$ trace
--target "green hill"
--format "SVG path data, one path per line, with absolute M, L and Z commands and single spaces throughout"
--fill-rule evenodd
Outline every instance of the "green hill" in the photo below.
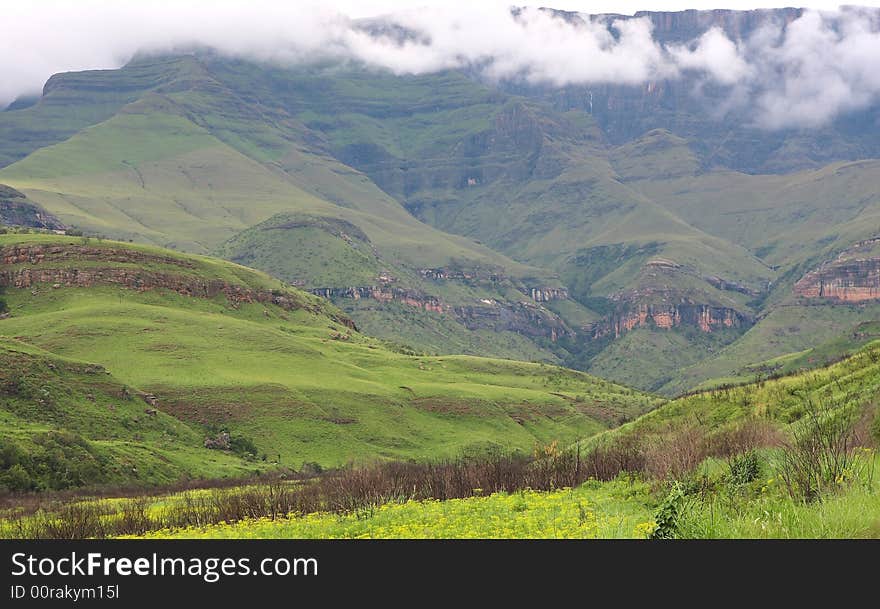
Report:
M 43 380 L 37 379 L 23 396 L 1 402 L 10 422 L 21 419 L 41 430 L 76 433 L 85 443 L 126 442 L 155 461 L 172 449 L 180 454 L 157 475 L 143 474 L 159 466 L 138 467 L 139 476 L 158 482 L 181 474 L 202 475 L 268 468 L 274 462 L 298 468 L 306 461 L 328 466 L 379 458 L 425 458 L 498 448 L 525 450 L 553 440 L 571 441 L 633 417 L 658 403 L 657 399 L 581 373 L 546 365 L 460 356 L 426 357 L 407 355 L 356 331 L 346 316 L 325 301 L 250 269 L 218 260 L 110 241 L 39 235 L 1 235 L 0 278 L 11 315 L 0 321 L 0 336 L 27 353 L 95 366 L 100 382 L 93 387 L 84 372 L 49 390 L 52 395 L 66 394 L 58 402 L 59 417 L 48 417 L 31 400 Z M 253 455 L 250 463 L 204 447 L 204 442 L 225 430 Z M 122 383 L 133 397 L 113 410 L 107 404 L 119 402 Z M 101 412 L 100 425 L 92 425 L 91 412 Z M 133 417 L 146 422 L 143 429 L 126 421 Z M 153 406 L 137 395 L 155 396 Z M 152 407 L 159 412 L 154 418 L 144 412 Z M 95 401 L 81 397 L 90 391 Z
M 877 319 L 876 298 L 854 304 L 795 296 L 795 285 L 806 275 L 877 232 L 876 160 L 852 157 L 856 148 L 819 149 L 823 134 L 765 134 L 713 121 L 666 90 L 596 89 L 602 110 L 578 106 L 579 94 L 490 83 L 456 71 L 410 76 L 335 64 L 285 66 L 198 52 L 165 57 L 139 57 L 120 69 L 55 75 L 36 104 L 0 111 L 0 182 L 19 194 L 12 213 L 0 211 L 7 224 L 36 224 L 36 213 L 90 234 L 218 256 L 266 271 L 288 283 L 331 299 L 369 334 L 431 354 L 459 353 L 561 364 L 669 396 L 707 383 L 748 376 L 749 367 L 844 338 L 856 324 Z M 747 164 L 750 148 L 765 161 Z

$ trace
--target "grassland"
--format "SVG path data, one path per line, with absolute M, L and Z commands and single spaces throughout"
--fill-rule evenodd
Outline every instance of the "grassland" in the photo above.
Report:
M 879 346 L 874 342 L 847 359 L 823 368 L 745 386 L 713 390 L 674 400 L 633 421 L 566 449 L 552 445 L 535 452 L 533 459 L 496 457 L 440 463 L 374 465 L 326 473 L 317 479 L 151 496 L 136 500 L 86 499 L 21 515 L 7 511 L 0 522 L 0 535 L 129 535 L 160 538 L 604 538 L 880 538 L 879 414 L 877 410 Z
M 661 403 L 658 399 L 585 374 L 548 365 L 464 356 L 412 356 L 346 327 L 340 312 L 321 299 L 288 287 L 268 276 L 231 263 L 116 242 L 91 240 L 87 247 L 117 251 L 115 262 L 80 259 L 73 253 L 85 240 L 33 235 L 0 235 L 0 247 L 13 244 L 56 244 L 71 248 L 72 255 L 52 263 L 10 265 L 8 270 L 87 269 L 96 264 L 185 280 L 219 281 L 249 289 L 274 290 L 296 304 L 289 310 L 270 303 L 234 303 L 221 293 L 211 298 L 193 297 L 162 288 L 137 290 L 101 283 L 88 287 L 41 284 L 25 289 L 9 288 L 5 295 L 11 316 L 0 321 L 0 333 L 59 357 L 100 365 L 124 386 L 158 397 L 159 410 L 194 429 L 187 446 L 201 450 L 202 439 L 223 429 L 254 444 L 253 464 L 265 468 L 274 464 L 298 468 L 306 461 L 328 466 L 378 458 L 429 458 L 496 448 L 529 451 L 536 444 L 555 440 L 570 442 L 637 415 Z M 118 251 L 154 256 L 131 264 L 121 259 Z
M 198 53 L 174 57 L 141 57 L 120 69 L 53 76 L 39 102 L 0 113 L 0 183 L 10 184 L 66 223 L 92 233 L 233 259 L 305 288 L 371 286 L 393 277 L 393 285 L 458 306 L 477 306 L 482 299 L 516 304 L 531 287 L 567 285 L 572 300 L 546 304 L 572 328 L 583 327 L 627 306 L 687 302 L 731 308 L 757 324 L 747 333 L 724 332 L 708 338 L 688 331 L 644 330 L 614 342 L 585 345 L 589 329 L 565 345 L 528 333 L 472 331 L 462 322 L 380 303 L 336 302 L 373 335 L 429 353 L 461 353 L 561 363 L 672 396 L 699 387 L 749 378 L 751 366 L 841 339 L 857 324 L 877 317 L 876 307 L 803 307 L 789 299 L 791 285 L 805 272 L 859 239 L 873 236 L 877 213 L 876 160 L 839 162 L 783 175 L 743 173 L 714 165 L 732 159 L 704 158 L 706 141 L 655 127 L 625 142 L 600 127 L 603 118 L 501 90 L 454 72 L 408 76 L 336 66 L 284 67 Z M 438 268 L 477 269 L 505 279 L 485 282 L 427 281 L 419 271 Z M 661 273 L 650 262 L 661 258 L 679 265 Z M 797 156 L 799 145 L 777 152 Z M 705 122 L 709 140 L 720 135 Z

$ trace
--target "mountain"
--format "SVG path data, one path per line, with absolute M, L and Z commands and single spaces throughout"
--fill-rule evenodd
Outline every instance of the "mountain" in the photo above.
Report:
M 9 310 L 0 320 L 0 436 L 7 458 L 22 463 L 28 478 L 43 489 L 112 482 L 168 483 L 182 476 L 220 477 L 267 469 L 275 464 L 299 468 L 306 462 L 327 466 L 388 458 L 429 458 L 498 448 L 527 451 L 551 440 L 571 441 L 632 418 L 661 402 L 657 398 L 578 372 L 546 365 L 463 356 L 419 356 L 360 333 L 348 316 L 324 300 L 249 268 L 211 258 L 181 254 L 151 246 L 55 235 L 0 234 L 0 285 Z M 82 468 L 64 478 L 65 463 L 83 460 Z M 56 443 L 63 455 L 52 461 Z
M 699 85 L 694 74 L 637 85 L 544 86 L 514 79 L 491 82 L 474 69 L 405 76 L 353 63 L 276 64 L 200 50 L 166 56 L 139 56 L 121 69 L 53 75 L 39 100 L 0 111 L 0 179 L 30 211 L 2 216 L 7 224 L 34 224 L 35 214 L 83 232 L 223 258 L 257 268 L 336 304 L 366 333 L 426 354 L 469 354 L 562 364 L 644 389 L 676 394 L 702 385 L 748 379 L 774 361 L 810 363 L 803 352 L 859 345 L 859 328 L 878 317 L 876 252 L 866 244 L 877 236 L 878 108 L 849 111 L 824 127 L 771 129 L 760 126 L 748 105 L 720 113 L 727 90 Z M 689 45 L 714 27 L 739 41 L 771 23 L 787 28 L 803 14 L 799 9 L 638 14 L 652 22 L 656 41 Z M 570 22 L 629 18 L 554 12 Z

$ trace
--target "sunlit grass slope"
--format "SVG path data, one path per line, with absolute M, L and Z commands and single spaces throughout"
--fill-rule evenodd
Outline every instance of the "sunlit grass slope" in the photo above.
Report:
M 191 262 L 185 273 L 256 289 L 273 288 L 299 304 L 290 311 L 266 302 L 234 305 L 222 295 L 199 299 L 163 289 L 131 290 L 113 284 L 76 287 L 37 285 L 27 289 L 8 288 L 6 296 L 12 316 L 0 322 L 0 333 L 65 357 L 94 362 L 105 366 L 118 381 L 158 396 L 161 411 L 202 430 L 223 428 L 252 440 L 269 459 L 297 467 L 307 460 L 329 465 L 380 457 L 417 458 L 447 455 L 494 446 L 530 451 L 535 444 L 590 435 L 623 418 L 630 418 L 658 403 L 653 398 L 585 374 L 545 365 L 461 356 L 415 357 L 398 353 L 340 323 L 344 318 L 330 304 L 276 282 L 267 276 L 230 263 L 163 252 Z M 138 265 L 77 259 L 75 253 L 68 260 L 31 265 L 32 269 Z M 161 250 L 93 239 L 88 246 L 157 253 Z M 153 273 L 179 276 L 178 264 L 141 260 Z M 76 247 L 75 239 L 43 237 L 38 241 Z M 0 236 L 0 248 L 22 242 L 23 236 Z

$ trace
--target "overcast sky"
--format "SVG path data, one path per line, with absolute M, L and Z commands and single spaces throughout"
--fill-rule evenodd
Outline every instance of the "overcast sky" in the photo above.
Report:
M 620 0 L 616 1 L 598 0 L 560 0 L 540 2 L 512 2 L 505 0 L 326 0 L 324 6 L 335 6 L 353 15 L 368 16 L 390 12 L 403 6 L 413 6 L 436 5 L 452 7 L 480 4 L 508 6 L 513 4 L 518 5 L 545 6 L 560 9 L 592 13 L 606 13 L 633 14 L 638 11 L 674 11 L 692 9 L 737 9 L 741 10 L 792 6 L 814 8 L 822 10 L 833 10 L 844 4 L 857 4 L 861 6 L 880 6 L 880 2 L 837 2 L 825 0 L 809 0 L 802 2 L 788 2 L 733 0 L 706 1 L 702 0 L 680 1 L 656 0 Z
M 0 0 L 5 22 L 0 41 L 0 109 L 21 95 L 38 94 L 46 80 L 57 72 L 120 68 L 138 52 L 167 53 L 200 46 L 233 56 L 289 64 L 317 59 L 355 62 L 405 75 L 468 67 L 480 70 L 487 79 L 518 79 L 557 86 L 602 83 L 640 85 L 657 80 L 696 77 L 695 95 L 704 83 L 729 88 L 729 108 L 748 106 L 757 124 L 770 128 L 821 125 L 848 111 L 867 106 L 880 100 L 880 12 L 854 9 L 837 10 L 838 3 L 814 0 L 799 4 L 814 9 L 792 23 L 768 22 L 745 40 L 732 40 L 717 28 L 684 45 L 662 45 L 654 39 L 651 21 L 644 19 L 568 22 L 533 8 L 512 16 L 508 0 L 225 0 Z M 546 0 L 529 6 L 546 6 L 589 13 L 633 13 L 640 10 L 779 7 L 785 3 L 724 0 L 704 2 Z M 420 36 L 406 41 L 367 33 L 352 20 L 381 14 Z

